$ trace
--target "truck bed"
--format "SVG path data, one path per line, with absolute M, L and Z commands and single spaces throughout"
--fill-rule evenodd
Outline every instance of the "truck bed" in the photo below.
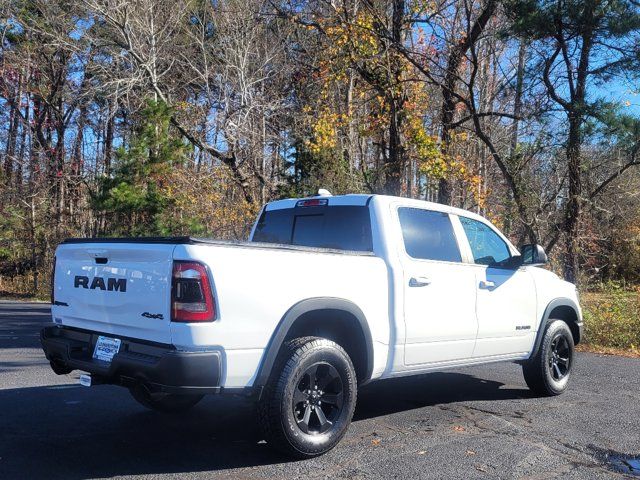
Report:
M 181 245 L 210 245 L 245 248 L 254 248 L 276 250 L 288 250 L 308 252 L 349 255 L 368 256 L 373 256 L 373 252 L 311 247 L 307 246 L 242 241 L 222 240 L 217 239 L 188 236 L 177 236 L 173 237 L 105 237 L 83 238 L 69 238 L 64 240 L 61 244 L 158 244 Z

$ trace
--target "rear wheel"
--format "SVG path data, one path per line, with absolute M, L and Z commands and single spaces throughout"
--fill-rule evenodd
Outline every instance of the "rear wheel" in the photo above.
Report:
M 178 413 L 188 410 L 197 404 L 203 397 L 203 395 L 183 395 L 155 392 L 150 392 L 146 386 L 142 385 L 138 385 L 128 389 L 132 396 L 136 401 L 147 408 L 166 413 Z
M 269 444 L 288 454 L 301 458 L 308 458 L 322 454 L 332 449 L 346 433 L 355 409 L 357 390 L 356 374 L 348 354 L 338 345 L 330 340 L 314 337 L 306 337 L 293 340 L 287 344 L 279 362 L 279 368 L 273 371 L 280 372 L 267 386 L 259 408 L 259 415 L 261 426 Z
M 525 380 L 530 389 L 538 394 L 550 396 L 562 394 L 567 388 L 574 362 L 574 342 L 570 327 L 562 320 L 550 320 L 546 327 L 542 341 L 536 355 L 523 365 L 523 372 Z

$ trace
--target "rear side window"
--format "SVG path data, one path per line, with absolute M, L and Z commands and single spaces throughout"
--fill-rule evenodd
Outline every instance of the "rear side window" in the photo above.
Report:
M 356 251 L 372 251 L 372 240 L 369 210 L 366 206 L 321 206 L 317 207 L 300 207 L 270 211 L 265 210 L 259 220 L 252 241 L 259 242 Z
M 472 251 L 474 263 L 482 265 L 499 265 L 503 264 L 511 258 L 511 254 L 507 245 L 503 239 L 485 223 L 465 217 L 459 217 Z
M 399 208 L 398 212 L 406 251 L 412 258 L 456 262 L 461 262 L 461 256 L 450 219 L 446 213 L 412 208 Z

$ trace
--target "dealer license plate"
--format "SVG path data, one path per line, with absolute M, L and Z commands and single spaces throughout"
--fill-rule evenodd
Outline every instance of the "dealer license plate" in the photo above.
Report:
M 116 353 L 118 353 L 121 344 L 121 340 L 119 339 L 101 336 L 99 336 L 98 340 L 94 349 L 93 358 L 110 363 Z

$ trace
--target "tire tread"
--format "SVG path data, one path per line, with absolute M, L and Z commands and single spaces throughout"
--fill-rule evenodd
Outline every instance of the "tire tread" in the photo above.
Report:
M 548 396 L 554 396 L 562 394 L 566 388 L 566 383 L 562 389 L 558 389 L 550 383 L 546 372 L 546 358 L 545 353 L 553 337 L 549 332 L 555 333 L 561 323 L 568 330 L 570 339 L 572 339 L 570 328 L 564 320 L 560 319 L 550 319 L 546 326 L 542 341 L 535 355 L 522 365 L 524 379 L 529 389 L 539 395 Z M 571 342 L 571 347 L 573 350 L 573 342 Z
M 332 448 L 340 439 L 339 437 L 330 448 L 322 448 L 315 452 L 301 452 L 286 437 L 282 423 L 282 414 L 276 393 L 284 391 L 290 378 L 297 366 L 308 352 L 318 348 L 324 348 L 329 347 L 337 349 L 350 362 L 350 373 L 355 380 L 355 373 L 349 357 L 345 350 L 339 345 L 332 341 L 321 337 L 307 336 L 293 339 L 285 343 L 274 365 L 273 372 L 263 392 L 263 396 L 257 407 L 258 421 L 264 435 L 271 446 L 284 453 L 299 458 L 309 458 L 324 453 Z M 353 401 L 355 404 L 357 397 L 357 391 L 353 391 Z

